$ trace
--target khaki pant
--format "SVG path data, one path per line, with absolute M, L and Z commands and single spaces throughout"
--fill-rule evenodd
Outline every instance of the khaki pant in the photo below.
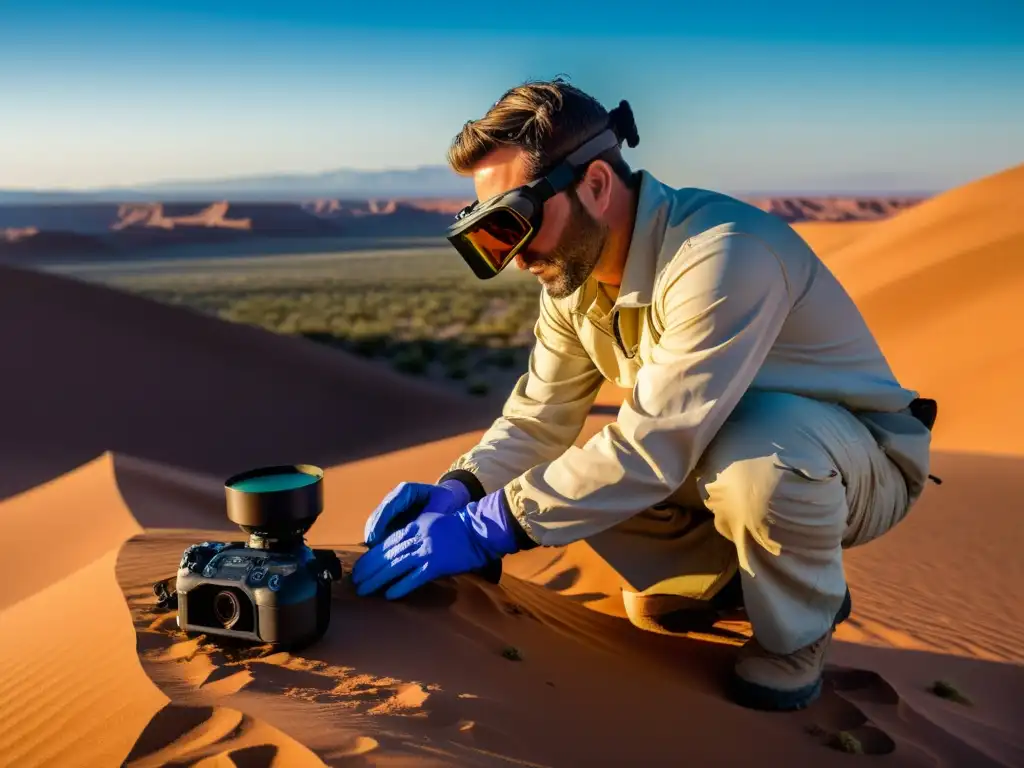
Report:
M 630 597 L 666 607 L 708 600 L 740 570 L 745 607 L 755 635 L 764 647 L 778 653 L 788 653 L 819 639 L 831 626 L 847 589 L 842 549 L 863 544 L 893 528 L 905 515 L 921 489 L 917 483 L 909 494 L 907 481 L 862 421 L 842 407 L 785 393 L 749 391 L 723 426 L 682 488 L 666 502 L 586 540 L 623 578 L 628 614 Z

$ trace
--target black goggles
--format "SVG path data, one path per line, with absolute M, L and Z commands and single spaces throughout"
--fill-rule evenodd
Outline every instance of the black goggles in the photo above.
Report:
M 583 175 L 590 163 L 603 153 L 619 145 L 620 140 L 612 129 L 608 128 L 576 149 L 544 176 L 527 184 L 495 196 L 483 202 L 476 201 L 462 210 L 448 230 L 447 238 L 479 279 L 489 279 L 501 272 L 519 252 L 526 248 L 541 228 L 545 201 L 566 189 Z

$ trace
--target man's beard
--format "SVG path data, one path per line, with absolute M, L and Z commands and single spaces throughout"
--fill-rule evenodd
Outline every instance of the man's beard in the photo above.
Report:
M 526 259 L 528 264 L 542 264 L 555 276 L 541 278 L 542 285 L 552 298 L 559 299 L 569 296 L 584 284 L 593 272 L 601 256 L 608 238 L 608 227 L 591 216 L 579 199 L 574 190 L 570 189 L 567 196 L 570 202 L 570 216 L 557 245 L 547 254 L 529 254 Z

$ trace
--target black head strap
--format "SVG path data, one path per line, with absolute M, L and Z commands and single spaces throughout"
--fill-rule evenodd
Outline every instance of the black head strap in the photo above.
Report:
M 609 126 L 620 140 L 625 142 L 631 148 L 636 147 L 639 142 L 638 131 L 633 113 L 627 101 L 621 100 L 618 106 L 612 109 L 609 114 Z

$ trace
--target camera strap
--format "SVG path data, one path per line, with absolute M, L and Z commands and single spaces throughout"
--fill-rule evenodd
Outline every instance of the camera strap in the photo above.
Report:
M 157 604 L 159 608 L 166 610 L 177 609 L 176 576 L 157 581 L 153 586 L 153 591 L 157 598 Z

